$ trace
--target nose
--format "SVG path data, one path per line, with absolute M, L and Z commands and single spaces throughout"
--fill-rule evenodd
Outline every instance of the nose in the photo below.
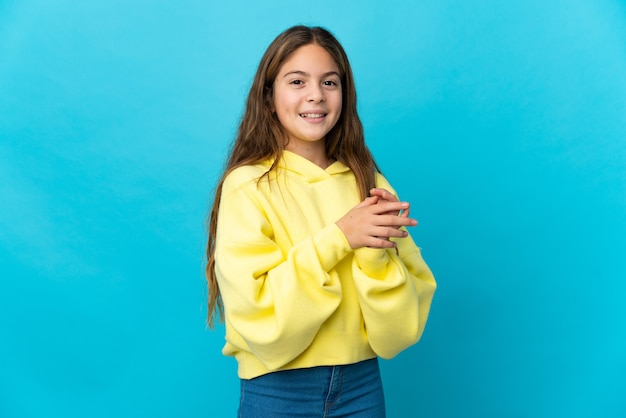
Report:
M 307 99 L 308 102 L 315 103 L 320 103 L 324 101 L 325 101 L 325 96 L 323 88 L 319 85 L 312 85 L 309 89 Z

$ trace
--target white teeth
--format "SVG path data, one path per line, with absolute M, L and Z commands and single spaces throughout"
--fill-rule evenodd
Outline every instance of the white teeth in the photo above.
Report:
M 324 114 L 318 113 L 319 114 L 308 113 L 304 113 L 300 115 L 306 118 L 320 118 L 324 116 Z

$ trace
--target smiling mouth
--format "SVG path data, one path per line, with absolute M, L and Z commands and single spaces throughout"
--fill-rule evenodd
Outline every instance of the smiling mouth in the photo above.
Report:
M 300 116 L 306 119 L 318 119 L 326 116 L 326 114 L 324 113 L 301 113 Z

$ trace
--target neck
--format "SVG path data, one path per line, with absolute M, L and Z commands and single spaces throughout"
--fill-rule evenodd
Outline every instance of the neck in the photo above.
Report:
M 313 163 L 317 165 L 323 169 L 326 169 L 332 162 L 326 154 L 325 145 L 324 141 L 313 142 L 304 146 L 300 146 L 296 147 L 287 145 L 285 149 L 286 149 L 307 159 Z

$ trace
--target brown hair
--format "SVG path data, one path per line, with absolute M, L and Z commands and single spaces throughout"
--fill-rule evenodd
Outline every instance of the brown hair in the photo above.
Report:
M 223 307 L 215 272 L 215 259 L 214 254 L 218 215 L 223 181 L 229 173 L 239 167 L 273 159 L 273 163 L 268 172 L 274 169 L 285 147 L 285 135 L 273 109 L 274 82 L 283 64 L 298 48 L 310 44 L 316 44 L 324 48 L 333 58 L 339 68 L 342 90 L 342 112 L 336 124 L 327 135 L 325 142 L 327 157 L 342 162 L 352 170 L 362 199 L 367 197 L 371 188 L 375 186 L 375 174 L 379 169 L 365 143 L 363 129 L 357 110 L 357 103 L 354 79 L 347 55 L 337 39 L 326 29 L 319 27 L 295 26 L 286 30 L 276 37 L 267 49 L 261 60 L 248 95 L 245 110 L 223 174 L 217 184 L 213 205 L 208 221 L 208 234 L 206 276 L 208 284 L 208 326 L 213 328 L 216 309 L 222 321 L 224 317 Z

